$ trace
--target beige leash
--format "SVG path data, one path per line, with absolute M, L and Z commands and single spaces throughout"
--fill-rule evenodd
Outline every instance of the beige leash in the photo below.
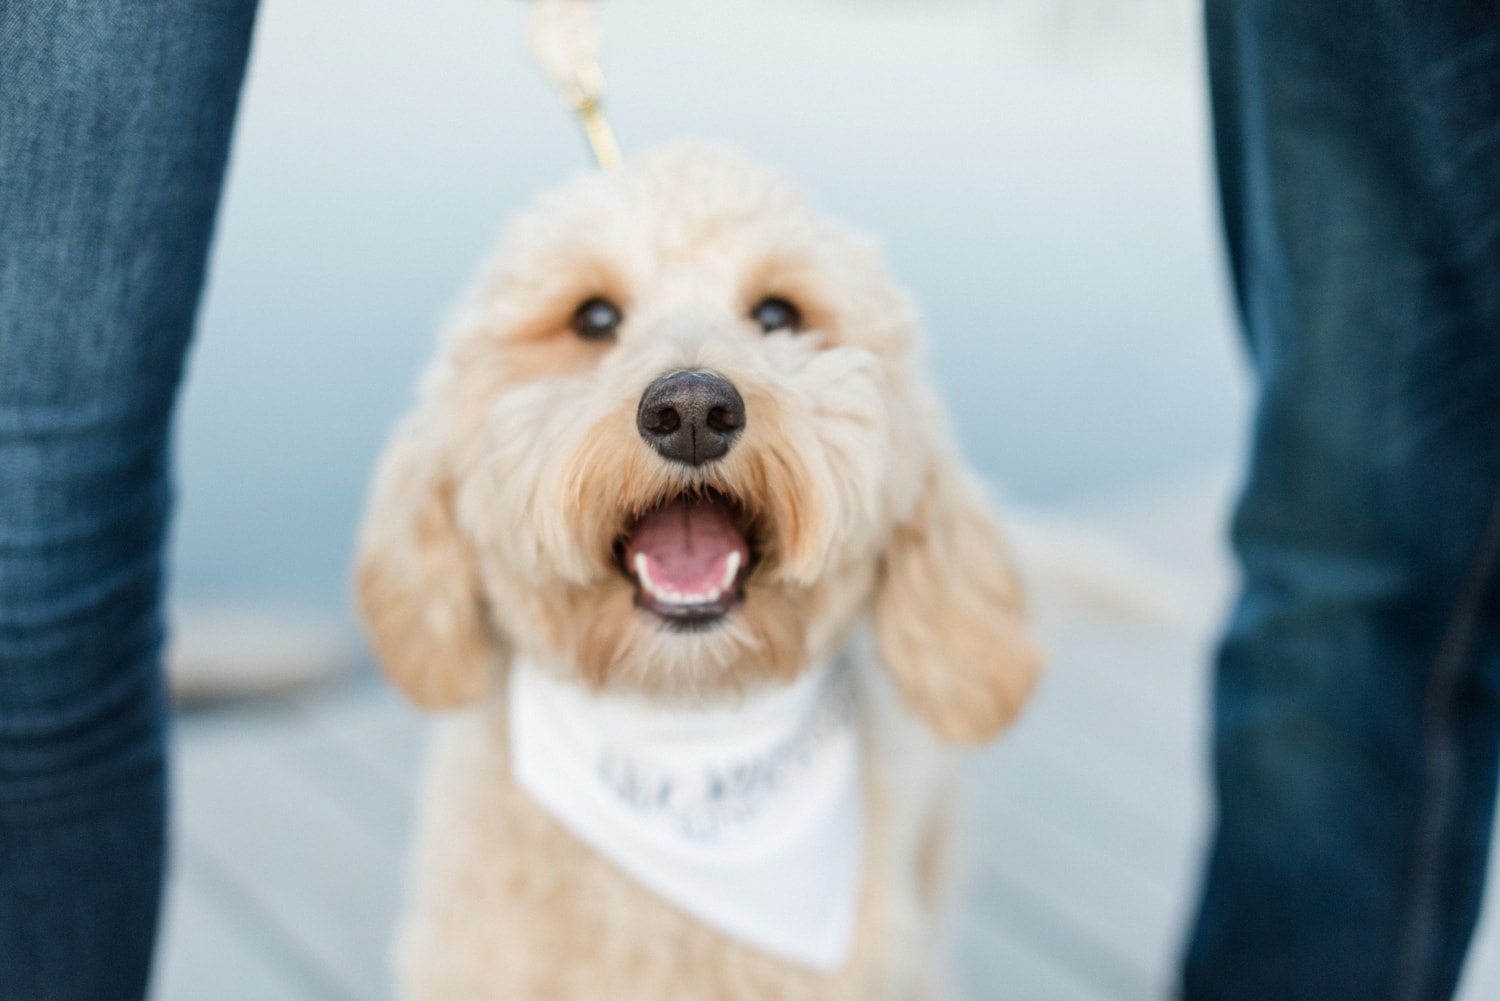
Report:
M 587 140 L 599 167 L 608 168 L 620 162 L 621 153 L 612 129 L 602 111 L 604 83 L 598 60 L 600 33 L 592 0 L 531 0 L 527 32 L 530 53 L 546 77 L 553 83 L 565 103 L 578 114 Z

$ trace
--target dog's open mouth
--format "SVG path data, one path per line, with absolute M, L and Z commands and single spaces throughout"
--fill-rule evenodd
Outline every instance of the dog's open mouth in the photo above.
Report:
M 729 499 L 710 493 L 702 496 L 681 496 L 649 512 L 629 530 L 622 552 L 623 569 L 635 580 L 638 605 L 671 622 L 682 624 L 706 624 L 725 616 L 740 598 L 740 583 L 751 561 L 751 546 L 739 523 L 739 512 Z

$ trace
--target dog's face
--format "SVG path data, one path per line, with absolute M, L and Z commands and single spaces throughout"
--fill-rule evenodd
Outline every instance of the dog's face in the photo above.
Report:
M 911 308 L 870 243 L 815 214 L 785 180 L 724 151 L 682 145 L 576 181 L 546 198 L 514 226 L 445 341 L 416 411 L 403 423 L 382 464 L 361 542 L 358 597 L 379 657 L 418 703 L 449 706 L 480 696 L 514 651 L 595 685 L 677 697 L 785 678 L 831 655 L 860 615 L 874 608 L 882 653 L 908 703 L 946 737 L 981 740 L 1009 720 L 1030 688 L 1037 664 L 997 532 L 958 463 L 914 357 L 917 326 Z

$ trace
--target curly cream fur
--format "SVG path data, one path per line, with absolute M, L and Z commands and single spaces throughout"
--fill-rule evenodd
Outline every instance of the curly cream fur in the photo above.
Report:
M 375 649 L 391 678 L 422 706 L 471 706 L 443 721 L 429 768 L 411 901 L 399 948 L 402 985 L 408 999 L 841 999 L 926 997 L 947 798 L 943 767 L 913 723 L 952 743 L 988 740 L 1019 710 L 1039 667 L 1000 534 L 956 453 L 916 354 L 916 315 L 871 242 L 815 213 L 785 179 L 721 149 L 682 144 L 571 182 L 516 222 L 471 292 L 377 474 L 359 546 L 357 597 Z M 817 975 L 756 953 L 696 924 L 601 862 L 518 791 L 508 777 L 501 681 L 513 650 L 583 685 L 645 692 L 663 701 L 708 703 L 795 674 L 849 646 L 871 614 L 880 648 L 862 682 L 869 820 L 866 873 L 854 948 L 843 970 Z M 613 545 L 632 519 L 677 493 L 710 488 L 742 501 L 756 521 L 758 557 L 739 606 L 719 626 L 677 632 L 635 606 L 633 585 L 619 570 Z M 634 419 L 643 389 L 664 372 L 705 368 L 731 380 L 745 400 L 746 428 L 727 456 L 699 468 L 666 463 L 639 438 Z M 576 305 L 598 294 L 620 304 L 627 319 L 614 342 L 586 342 L 568 329 Z M 797 302 L 806 321 L 803 332 L 763 335 L 748 314 L 769 293 Z

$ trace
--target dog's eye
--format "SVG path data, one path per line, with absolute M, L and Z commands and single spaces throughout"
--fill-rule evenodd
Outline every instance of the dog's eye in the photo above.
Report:
M 760 325 L 763 331 L 767 333 L 800 329 L 802 321 L 800 312 L 795 305 L 783 298 L 772 296 L 764 299 L 751 311 L 751 318 Z
M 593 297 L 582 303 L 575 311 L 571 320 L 571 329 L 579 336 L 588 340 L 606 340 L 614 337 L 624 317 L 620 309 L 610 301 L 601 297 Z

